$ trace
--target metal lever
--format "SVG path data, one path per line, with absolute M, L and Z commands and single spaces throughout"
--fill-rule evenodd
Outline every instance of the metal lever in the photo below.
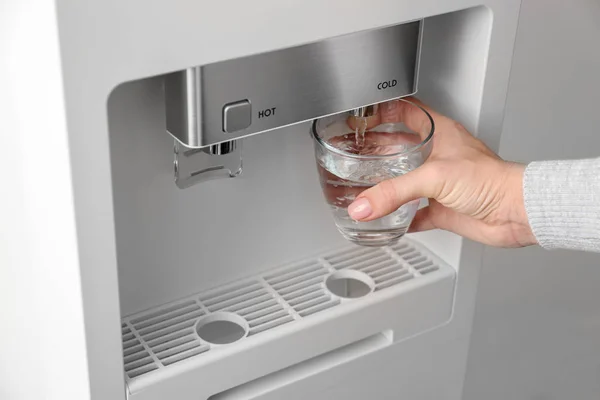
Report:
M 357 108 L 350 111 L 351 115 L 355 117 L 359 117 L 363 118 L 372 116 L 377 114 L 379 110 L 379 105 L 377 104 Z
M 204 151 L 209 154 L 214 155 L 224 155 L 229 154 L 235 151 L 237 147 L 237 141 L 235 140 L 221 143 L 207 147 Z

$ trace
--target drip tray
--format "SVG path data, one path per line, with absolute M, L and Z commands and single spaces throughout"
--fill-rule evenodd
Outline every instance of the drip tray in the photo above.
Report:
M 263 274 L 217 288 L 125 318 L 122 324 L 125 374 L 130 398 L 141 399 L 166 398 L 176 390 L 180 399 L 202 399 L 365 338 L 382 331 L 391 332 L 392 343 L 448 322 L 451 315 L 456 271 L 420 245 L 405 238 L 394 246 L 375 249 L 352 246 L 269 271 Z

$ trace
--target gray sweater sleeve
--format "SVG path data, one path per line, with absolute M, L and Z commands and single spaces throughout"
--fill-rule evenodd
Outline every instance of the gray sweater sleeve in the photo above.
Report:
M 541 246 L 547 249 L 568 249 L 600 252 L 600 158 L 580 160 L 566 161 L 552 161 L 534 162 L 528 165 L 525 171 L 523 186 L 525 206 L 530 225 L 535 236 Z

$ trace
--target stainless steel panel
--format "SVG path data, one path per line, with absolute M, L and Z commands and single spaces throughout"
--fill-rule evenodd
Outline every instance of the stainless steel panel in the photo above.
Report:
M 168 76 L 166 80 L 167 130 L 185 145 L 191 147 L 202 147 L 238 138 L 327 115 L 345 111 L 391 99 L 406 96 L 416 92 L 422 20 L 400 25 L 333 38 L 314 43 L 193 68 Z M 252 105 L 252 118 L 250 127 L 231 133 L 224 132 L 222 118 L 224 105 L 248 99 Z
M 201 69 L 193 68 L 184 71 L 170 74 L 165 77 L 165 81 L 166 127 L 167 131 L 172 134 L 175 138 L 188 147 L 201 147 L 202 117 L 202 109 L 201 105 L 202 97 L 202 93 L 200 89 L 201 75 Z

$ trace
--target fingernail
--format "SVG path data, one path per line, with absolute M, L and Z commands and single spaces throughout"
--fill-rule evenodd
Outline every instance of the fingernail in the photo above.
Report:
M 373 211 L 370 202 L 365 198 L 360 198 L 351 204 L 348 208 L 348 212 L 351 218 L 355 220 L 361 220 L 366 218 L 370 216 Z

